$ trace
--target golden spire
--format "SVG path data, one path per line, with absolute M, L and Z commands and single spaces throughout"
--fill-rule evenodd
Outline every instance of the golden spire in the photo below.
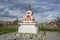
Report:
M 30 3 L 28 6 L 28 10 L 30 10 Z

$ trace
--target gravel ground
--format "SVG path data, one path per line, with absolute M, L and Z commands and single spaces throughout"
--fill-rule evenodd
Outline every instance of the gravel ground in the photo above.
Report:
M 31 40 L 45 40 L 46 39 L 47 40 L 60 40 L 60 33 L 58 32 L 46 32 L 46 34 L 45 39 L 43 39 L 45 37 L 40 38 L 42 37 L 33 37 L 33 39 Z M 10 35 L 8 34 L 3 34 L 5 35 L 0 35 L 0 40 L 29 40 L 29 37 L 24 36 L 16 38 L 13 37 L 11 33 Z M 38 38 L 39 39 L 37 39 L 37 38 Z

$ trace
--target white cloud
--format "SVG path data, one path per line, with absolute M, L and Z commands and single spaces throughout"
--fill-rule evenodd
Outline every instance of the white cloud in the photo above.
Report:
M 34 14 L 34 16 L 36 18 L 36 20 L 41 22 L 45 22 L 45 21 L 51 21 L 51 20 L 56 19 L 57 16 L 59 16 L 60 17 L 60 11 L 59 11 L 60 9 L 59 8 L 60 8 L 60 6 L 59 6 L 60 4 L 59 5 L 58 4 L 53 4 L 53 2 L 56 2 L 54 0 L 52 1 L 52 0 L 48 0 L 48 1 L 47 0 L 11 0 L 11 2 L 8 1 L 7 0 L 4 0 L 5 2 L 1 2 L 1 4 L 0 4 L 0 8 L 3 8 L 4 9 L 5 8 L 5 11 L 2 12 L 0 12 L 0 14 L 3 14 L 4 16 L 5 12 L 9 12 L 7 14 L 11 16 L 18 16 L 19 19 L 22 19 L 22 17 L 24 17 L 26 14 L 25 10 L 27 6 L 25 5 L 30 4 L 32 8 L 32 11 L 37 12 Z M 6 17 L 6 18 L 4 18 L 4 19 L 3 18 L 0 18 L 0 19 L 3 19 L 4 20 L 4 19 L 10 20 L 12 18 Z M 11 11 L 10 8 L 13 8 Z M 20 8 L 18 7 L 20 5 Z M 4 4 L 6 4 L 5 6 Z M 9 3 L 7 4 L 7 3 Z M 18 5 L 16 6 L 16 5 Z M 23 8 L 23 7 L 25 7 Z M 16 9 L 18 9 L 16 10 Z M 6 2 L 7 1 L 7 2 Z M 24 9 L 25 8 L 25 9 Z
M 0 8 L 4 8 L 4 6 L 2 5 L 0 5 Z
M 52 15 L 48 15 L 47 18 L 48 21 L 51 21 L 53 19 Z
M 22 12 L 18 11 L 14 10 L 14 12 L 12 9 L 10 12 L 9 10 L 9 15 L 13 16 L 17 16 Z
M 12 21 L 16 20 L 16 18 L 10 19 L 12 18 L 6 17 L 2 17 L 4 18 L 0 18 L 0 20 L 5 21 Z

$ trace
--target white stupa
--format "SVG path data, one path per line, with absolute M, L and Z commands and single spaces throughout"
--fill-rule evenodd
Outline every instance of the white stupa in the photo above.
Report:
M 18 28 L 18 33 L 32 33 L 36 34 L 38 31 L 38 27 L 36 26 L 36 22 L 35 22 L 33 17 L 32 14 L 33 14 L 31 10 L 30 9 L 30 4 L 28 7 L 28 12 L 27 10 L 26 15 L 23 19 L 21 23 L 19 23 L 20 26 Z

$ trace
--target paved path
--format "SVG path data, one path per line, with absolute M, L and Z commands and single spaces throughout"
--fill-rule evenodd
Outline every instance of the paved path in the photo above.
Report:
M 58 32 L 46 32 L 46 36 L 47 40 L 60 40 L 60 33 Z
M 41 36 L 42 35 L 38 36 L 34 36 L 34 34 L 31 38 L 31 36 L 17 36 L 17 37 L 12 35 L 14 34 L 13 33 L 11 34 L 12 33 L 8 34 L 0 35 L 0 40 L 60 40 L 60 33 L 56 32 L 46 32 L 46 37 L 45 35 Z M 40 33 L 41 33 L 41 32 L 40 31 Z

